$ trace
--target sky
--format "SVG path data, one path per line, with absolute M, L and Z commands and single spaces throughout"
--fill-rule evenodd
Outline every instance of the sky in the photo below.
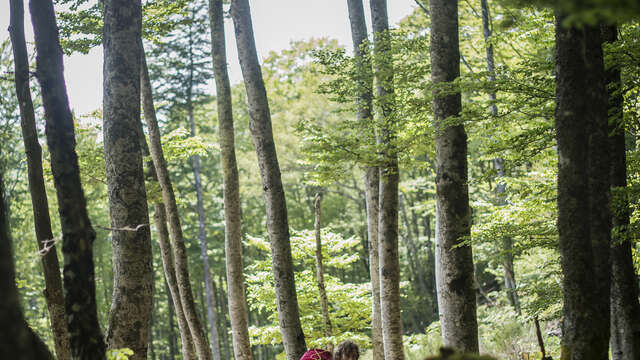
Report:
M 292 41 L 308 39 L 314 37 L 325 37 L 337 40 L 348 49 L 352 48 L 349 20 L 346 0 L 250 0 L 251 11 L 258 54 L 261 61 L 272 51 L 278 52 L 288 48 Z M 77 115 L 83 115 L 101 107 L 102 103 L 102 48 L 95 48 L 87 55 L 77 54 L 64 57 L 66 83 L 71 107 Z M 242 82 L 242 75 L 238 61 L 232 21 L 227 18 L 225 26 L 229 72 L 232 84 Z M 388 8 L 390 25 L 394 26 L 403 18 L 411 13 L 416 5 L 414 0 L 388 0 Z M 0 1 L 0 42 L 10 37 L 7 30 L 9 23 L 9 1 Z M 33 33 L 26 5 L 25 31 L 28 43 L 33 41 Z M 370 15 L 368 11 L 368 1 L 364 0 L 368 26 L 370 30 Z

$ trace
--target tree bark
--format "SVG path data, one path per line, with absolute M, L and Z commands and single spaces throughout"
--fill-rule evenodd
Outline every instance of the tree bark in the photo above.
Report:
M 322 251 L 322 240 L 321 236 L 322 218 L 321 206 L 322 194 L 318 193 L 315 198 L 314 204 L 315 214 L 315 224 L 314 222 L 315 232 L 316 248 L 315 252 L 316 258 L 316 274 L 319 297 L 324 324 L 324 336 L 328 338 L 332 336 L 332 325 L 329 310 L 329 305 L 324 280 L 323 256 Z M 327 344 L 329 352 L 333 352 L 334 343 Z
M 379 263 L 381 303 L 381 316 L 385 359 L 404 359 L 399 285 L 400 279 L 400 271 L 398 249 L 398 194 L 399 174 L 397 149 L 395 143 L 397 128 L 395 113 L 395 101 L 393 81 L 393 67 L 391 49 L 391 41 L 388 27 L 387 4 L 386 0 L 371 0 L 372 27 L 374 34 L 374 72 L 377 82 L 376 91 L 380 103 L 381 113 L 380 140 L 382 147 L 382 164 L 379 170 L 380 177 L 379 192 Z
M 0 328 L 0 358 L 11 359 L 18 357 L 22 360 L 53 360 L 53 357 L 44 343 L 33 331 L 25 321 L 15 279 L 15 271 L 12 244 L 9 228 L 8 210 L 5 201 L 5 193 L 2 170 L 0 170 L 0 290 L 2 294 L 0 298 L 0 324 L 4 324 Z
M 169 355 L 169 359 L 174 360 L 176 355 L 176 339 L 174 329 L 174 308 L 172 295 L 165 277 L 164 282 L 165 292 L 167 296 L 168 322 L 168 335 Z M 186 353 L 183 347 L 183 358 L 190 360 L 193 358 L 193 347 L 191 341 L 191 353 L 189 354 Z M 166 215 L 164 225 L 160 225 L 160 227 L 163 227 L 165 235 L 168 237 L 168 231 L 166 228 Z M 183 324 L 185 324 L 184 314 L 182 313 Z M 184 328 L 188 331 L 188 326 Z M 156 220 L 155 216 L 153 220 Z M 156 225 L 158 229 L 158 225 L 156 224 Z M 164 259 L 163 264 L 164 266 Z M 175 271 L 174 276 L 175 278 Z
M 298 360 L 306 350 L 306 344 L 300 321 L 291 250 L 286 201 L 273 136 L 269 106 L 261 70 L 256 52 L 255 43 L 248 0 L 233 0 L 231 4 L 231 13 L 234 23 L 239 59 L 249 102 L 250 127 L 258 158 L 266 206 L 267 224 L 273 260 L 273 269 L 280 328 L 287 358 L 291 360 Z
M 459 246 L 460 242 L 470 237 L 471 219 L 468 192 L 467 151 L 467 136 L 463 125 L 442 126 L 441 122 L 449 117 L 461 115 L 461 97 L 460 92 L 443 96 L 437 88 L 434 92 L 433 108 L 436 131 L 436 148 L 437 246 L 438 302 L 444 345 L 456 348 L 464 352 L 478 353 L 478 331 L 476 313 L 476 304 L 473 280 L 474 276 L 472 249 L 470 245 Z M 431 47 L 432 79 L 435 85 L 450 83 L 460 76 L 459 62 L 460 63 L 457 2 L 445 0 L 432 0 L 430 4 L 431 20 Z
M 566 27 L 562 24 L 564 16 L 556 14 L 556 134 L 558 150 L 558 228 L 563 276 L 564 314 L 562 352 L 562 359 L 607 359 L 609 335 L 607 317 L 602 311 L 599 296 L 609 297 L 609 293 L 599 294 L 599 287 L 595 280 L 600 280 L 600 274 L 596 274 L 596 266 L 600 265 L 595 259 L 590 226 L 592 212 L 590 206 L 590 150 L 589 137 L 593 128 L 591 115 L 593 98 L 600 84 L 594 84 L 585 74 L 597 65 L 588 66 L 587 61 L 594 61 L 593 58 L 586 59 L 592 54 L 591 44 L 585 39 L 589 30 Z
M 85 197 L 81 185 L 77 154 L 75 150 L 75 139 L 73 119 L 69 106 L 63 74 L 63 61 L 52 0 L 30 0 L 30 10 L 34 31 L 37 54 L 37 77 L 42 89 L 42 98 L 45 111 L 47 141 L 51 159 L 51 165 L 58 201 L 60 220 L 63 236 L 65 307 L 68 319 L 68 328 L 73 358 L 97 360 L 105 359 L 105 346 L 98 321 L 96 305 L 93 254 L 92 247 L 95 235 L 88 216 Z
M 200 170 L 200 159 L 197 154 L 192 157 L 196 193 L 197 199 L 197 205 L 199 236 L 201 257 L 203 265 L 203 274 L 205 286 L 207 318 L 209 323 L 211 348 L 213 357 L 213 360 L 220 360 L 220 350 L 218 344 L 219 337 L 218 332 L 216 314 L 215 310 L 216 306 L 212 286 L 212 281 L 207 252 L 207 242 L 206 225 L 201 175 Z M 189 86 L 187 90 L 187 109 L 191 130 L 191 135 L 196 137 L 196 131 L 193 104 L 191 97 L 192 83 L 193 63 L 190 63 Z
M 513 239 L 509 237 L 502 238 L 502 259 L 504 271 L 504 285 L 509 301 L 519 315 L 521 313 L 519 299 L 517 294 L 513 260 Z M 485 44 L 488 79 L 491 83 L 495 81 L 495 73 L 494 50 L 491 38 L 493 29 L 488 0 L 481 0 L 481 9 L 483 29 L 483 33 Z M 498 202 L 501 206 L 505 205 L 505 201 L 504 194 L 506 190 L 506 184 L 498 180 L 495 191 Z M 495 170 L 499 179 L 505 175 L 504 168 L 504 159 L 500 158 L 495 158 L 493 162 Z M 497 98 L 495 91 L 491 90 L 488 95 L 491 102 L 490 111 L 492 117 L 498 116 L 498 109 L 495 102 Z
M 145 120 L 147 124 L 151 144 L 150 148 L 159 183 L 162 190 L 163 199 L 168 219 L 169 231 L 173 240 L 171 244 L 174 260 L 177 287 L 185 318 L 189 328 L 197 355 L 200 360 L 210 360 L 212 356 L 208 345 L 206 333 L 198 317 L 189 278 L 188 263 L 185 244 L 180 221 L 176 200 L 169 174 L 167 164 L 163 154 L 160 133 L 153 103 L 152 92 L 145 56 L 143 54 L 141 75 L 142 79 L 142 91 L 143 105 L 145 109 Z M 179 305 L 174 301 L 177 310 Z
M 52 332 L 57 358 L 61 360 L 71 359 L 71 352 L 68 333 L 59 263 L 51 227 L 48 203 L 43 174 L 42 161 L 42 151 L 38 138 L 34 111 L 30 89 L 29 64 L 24 32 L 24 6 L 22 0 L 10 0 L 10 33 L 13 49 L 16 92 L 19 103 L 21 118 L 21 126 L 27 160 L 29 188 L 31 196 L 37 244 L 40 251 L 45 253 L 41 257 L 45 283 L 44 293 L 51 322 Z
M 209 7 L 213 67 L 216 86 L 216 94 L 223 180 L 224 188 L 225 234 L 226 278 L 227 276 L 229 310 L 235 358 L 239 360 L 252 360 L 252 354 L 248 331 L 248 316 L 246 310 L 246 305 L 243 270 L 242 247 L 242 220 L 239 190 L 239 178 L 235 152 L 234 129 L 230 83 L 227 68 L 223 7 L 222 0 L 209 0 Z
M 623 105 L 622 86 L 620 70 L 617 64 L 610 64 L 605 74 L 608 92 L 609 122 L 609 152 L 611 157 L 610 178 L 612 190 L 613 225 L 611 255 L 611 293 L 610 297 L 611 307 L 611 336 L 610 340 L 612 360 L 640 360 L 640 305 L 638 301 L 638 285 L 632 258 L 632 243 L 629 235 L 630 213 L 626 188 L 627 184 L 626 163 L 625 134 L 623 120 Z M 614 43 L 617 39 L 617 26 L 602 26 L 603 42 Z
M 139 127 L 140 123 L 140 69 L 141 3 L 134 0 L 104 0 L 104 31 L 103 35 L 104 53 L 104 92 L 103 123 L 106 176 L 112 232 L 114 285 L 106 341 L 109 349 L 130 348 L 134 353 L 131 360 L 146 359 L 152 311 L 153 272 L 149 220 L 143 168 Z
M 380 301 L 380 285 L 378 243 L 379 189 L 379 168 L 367 165 L 363 173 L 365 191 L 367 218 L 367 235 L 369 243 L 369 270 L 372 288 L 372 360 L 383 360 L 384 350 L 382 336 L 382 331 Z M 367 28 L 362 0 L 347 0 L 354 52 L 358 69 L 356 104 L 357 108 L 357 121 L 364 129 L 375 129 L 372 112 L 373 85 L 372 68 L 366 43 L 367 39 Z M 372 144 L 376 142 L 374 130 L 367 134 L 366 141 Z

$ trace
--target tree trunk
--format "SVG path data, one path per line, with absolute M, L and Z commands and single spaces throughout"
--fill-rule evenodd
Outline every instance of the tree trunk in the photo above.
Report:
M 611 351 L 613 360 L 640 360 L 640 305 L 638 301 L 638 285 L 633 264 L 631 247 L 632 243 L 629 234 L 630 214 L 626 189 L 627 185 L 625 135 L 623 123 L 623 107 L 624 100 L 621 92 L 622 86 L 620 70 L 617 64 L 610 64 L 605 74 L 607 86 L 609 93 L 609 133 L 610 165 L 610 178 L 612 190 L 612 202 L 614 211 L 612 215 L 613 224 L 611 256 L 611 328 Z M 617 40 L 617 26 L 606 26 L 602 28 L 603 41 L 612 43 Z
M 234 352 L 236 360 L 252 360 L 252 354 L 248 331 L 248 318 L 246 310 L 246 305 L 243 270 L 242 249 L 242 221 L 239 190 L 239 178 L 235 152 L 234 129 L 230 83 L 227 68 L 223 7 L 222 0 L 209 0 L 209 11 L 211 34 L 213 70 L 215 75 L 220 147 L 224 189 L 226 274 L 228 287 L 229 313 L 231 324 Z
M 286 203 L 272 130 L 269 106 L 261 70 L 256 52 L 255 43 L 248 0 L 233 0 L 231 4 L 231 13 L 234 23 L 239 59 L 244 79 L 249 105 L 250 127 L 258 158 L 266 206 L 267 224 L 273 260 L 273 268 L 279 323 L 287 359 L 298 360 L 307 348 L 300 321 L 293 266 Z
M 377 94 L 382 112 L 381 121 L 380 137 L 383 159 L 380 168 L 379 229 L 379 262 L 382 326 L 385 360 L 404 359 L 402 339 L 402 329 L 399 286 L 400 278 L 400 271 L 398 249 L 398 191 L 399 175 L 397 151 L 395 144 L 397 127 L 395 115 L 395 102 L 393 82 L 393 67 L 391 53 L 391 41 L 388 27 L 387 4 L 386 0 L 371 0 L 372 27 L 374 34 L 374 67 L 377 84 Z
M 199 236 L 201 257 L 203 265 L 203 271 L 205 286 L 207 314 L 207 318 L 209 323 L 211 348 L 213 356 L 213 360 L 220 360 L 220 350 L 218 344 L 218 336 L 217 322 L 215 310 L 216 306 L 212 286 L 212 282 L 207 252 L 207 239 L 204 209 L 202 183 L 200 173 L 200 159 L 198 155 L 192 156 L 195 187 L 197 198 L 197 206 L 199 230 Z M 195 122 L 193 104 L 191 100 L 191 88 L 187 91 L 188 97 L 187 101 L 188 113 L 192 136 L 196 136 Z M 190 64 L 191 68 L 194 65 Z
M 159 182 L 161 188 L 169 226 L 169 231 L 173 240 L 171 244 L 173 253 L 177 288 L 182 307 L 193 341 L 196 352 L 200 360 L 210 360 L 212 355 L 208 345 L 206 333 L 198 317 L 189 278 L 187 254 L 174 192 L 169 175 L 167 164 L 162 151 L 161 138 L 153 103 L 152 92 L 145 56 L 142 56 L 142 67 L 141 71 L 142 83 L 142 95 L 145 112 L 145 120 L 148 126 L 151 145 L 150 149 Z M 178 307 L 174 296 L 174 304 Z
M 589 132 L 593 131 L 591 115 L 593 98 L 600 84 L 593 84 L 594 79 L 587 79 L 586 73 L 597 65 L 588 66 L 586 61 L 591 62 L 593 58 L 585 59 L 593 54 L 589 44 L 586 40 L 587 29 L 568 28 L 562 25 L 563 16 L 556 15 L 556 134 L 558 150 L 558 227 L 563 277 L 564 312 L 562 354 L 562 359 L 607 359 L 609 337 L 608 332 L 609 323 L 604 321 L 608 316 L 602 313 L 599 296 L 608 297 L 608 293 L 599 294 L 595 266 L 599 265 L 594 258 L 594 252 L 589 224 L 591 219 L 589 182 L 589 136 Z
M 513 261 L 513 239 L 509 237 L 502 238 L 502 250 L 503 252 L 502 259 L 504 271 L 504 285 L 509 301 L 519 315 L 521 311 L 519 301 L 516 289 L 516 285 Z M 488 79 L 491 83 L 495 81 L 495 75 L 494 50 L 491 38 L 493 29 L 490 11 L 488 4 L 488 0 L 481 0 L 481 9 L 482 15 L 483 33 L 485 44 Z M 505 200 L 504 195 L 506 188 L 506 183 L 498 181 L 495 191 L 499 205 L 505 205 Z M 494 168 L 497 173 L 498 178 L 504 177 L 504 159 L 500 158 L 493 159 Z M 493 89 L 488 95 L 491 102 L 490 111 L 492 117 L 498 116 L 498 109 L 495 103 L 497 96 Z
M 217 291 L 214 284 L 214 294 L 220 294 L 217 301 L 220 307 L 220 314 L 222 315 L 221 324 L 222 341 L 225 357 L 227 359 L 235 358 L 229 343 L 229 334 L 228 330 L 230 325 L 226 316 L 229 312 L 228 307 L 224 299 L 227 299 L 227 295 L 225 294 L 224 287 L 225 282 L 222 276 L 219 276 L 219 282 L 220 284 L 219 291 Z M 228 283 L 226 286 L 228 287 Z
M 316 271 L 317 283 L 322 314 L 324 322 L 324 336 L 328 338 L 333 335 L 332 329 L 332 325 L 329 312 L 329 305 L 324 280 L 323 256 L 322 251 L 322 241 L 321 237 L 322 217 L 321 207 L 322 193 L 317 193 L 314 202 L 315 216 L 315 231 L 316 249 L 315 253 L 316 257 Z M 334 343 L 327 343 L 328 351 L 333 352 Z
M 438 304 L 444 345 L 456 348 L 464 352 L 478 353 L 478 333 L 474 284 L 472 249 L 470 245 L 459 246 L 460 242 L 470 237 L 471 219 L 468 192 L 467 155 L 467 137 L 463 124 L 443 127 L 439 123 L 452 116 L 459 116 L 461 111 L 461 93 L 442 95 L 437 88 L 434 92 L 433 108 L 436 131 L 436 150 L 437 242 Z M 430 4 L 431 20 L 431 55 L 432 79 L 435 85 L 442 85 L 456 80 L 460 74 L 459 64 L 460 60 L 458 32 L 458 10 L 456 1 L 440 0 L 432 0 Z
M 367 216 L 367 235 L 369 243 L 369 270 L 372 288 L 372 360 L 383 360 L 384 353 L 381 318 L 380 301 L 380 287 L 378 241 L 379 187 L 379 168 L 367 166 L 364 171 L 364 181 Z M 375 129 L 372 113 L 372 100 L 373 96 L 372 89 L 373 84 L 371 63 L 366 49 L 367 31 L 364 10 L 362 0 L 347 0 L 354 52 L 358 68 L 357 95 L 356 99 L 357 111 L 357 121 L 364 129 Z M 371 130 L 367 135 L 367 143 L 373 144 L 376 142 L 375 130 Z
M 153 268 L 148 211 L 142 159 L 140 133 L 138 129 L 140 122 L 140 70 L 141 3 L 134 0 L 104 0 L 104 101 L 103 122 L 106 175 L 112 231 L 114 285 L 106 341 L 109 349 L 130 348 L 134 353 L 131 360 L 146 359 L 152 311 Z
M 168 329 L 169 327 L 168 335 L 169 355 L 169 359 L 174 360 L 176 355 L 176 339 L 174 329 L 174 308 L 172 294 L 170 291 L 169 286 L 165 278 L 164 284 L 165 288 L 165 292 L 167 296 L 168 320 Z M 192 351 L 193 347 L 191 341 L 191 354 L 187 354 L 183 347 L 183 357 L 186 359 L 191 360 L 193 357 Z M 158 225 L 164 228 L 164 233 L 168 238 L 168 231 L 166 228 L 166 215 L 164 225 Z M 182 312 L 183 325 L 186 321 L 184 318 L 184 314 Z M 187 326 L 185 329 L 189 335 Z M 154 218 L 155 221 L 158 218 Z M 175 278 L 175 271 L 174 276 Z M 164 265 L 164 259 L 163 262 Z
M 68 328 L 73 358 L 98 360 L 105 359 L 105 346 L 98 321 L 96 305 L 93 254 L 92 247 L 95 235 L 88 216 L 85 197 L 82 188 L 77 155 L 75 151 L 75 139 L 73 119 L 69 106 L 63 74 L 63 61 L 52 0 L 30 0 L 30 10 L 34 31 L 37 54 L 37 76 L 41 86 L 42 99 L 45 111 L 47 141 L 51 159 L 51 166 L 58 200 L 60 220 L 63 236 L 65 307 L 68 319 Z
M 19 103 L 21 118 L 21 126 L 27 160 L 29 188 L 31 196 L 37 244 L 40 251 L 45 253 L 41 256 L 45 283 L 44 294 L 51 321 L 51 325 L 57 358 L 61 360 L 71 359 L 71 352 L 67 327 L 67 320 L 64 308 L 64 299 L 58 259 L 50 222 L 48 202 L 43 175 L 42 160 L 42 150 L 38 140 L 34 111 L 30 89 L 29 68 L 29 63 L 24 33 L 24 6 L 22 0 L 10 0 L 10 34 L 12 43 L 14 59 L 16 92 Z
M 14 259 L 12 249 L 12 240 L 10 235 L 8 210 L 5 201 L 5 193 L 2 169 L 0 169 L 0 293 L 0 324 L 4 324 L 0 328 L 0 359 L 13 359 L 17 356 L 22 360 L 54 360 L 45 343 L 33 332 L 24 319 L 20 298 L 15 279 Z

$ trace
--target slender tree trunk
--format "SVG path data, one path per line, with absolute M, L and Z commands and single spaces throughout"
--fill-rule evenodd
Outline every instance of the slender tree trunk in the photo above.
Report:
M 402 339 L 402 329 L 399 286 L 400 278 L 400 271 L 398 249 L 398 192 L 399 174 L 397 150 L 395 143 L 397 128 L 395 113 L 395 101 L 393 81 L 393 67 L 391 53 L 391 41 L 388 27 L 387 4 L 386 0 L 371 0 L 372 27 L 374 34 L 374 68 L 377 84 L 377 94 L 382 112 L 380 137 L 383 159 L 380 169 L 379 228 L 379 263 L 382 325 L 385 359 L 404 359 Z
M 16 285 L 14 261 L 12 249 L 12 241 L 9 229 L 9 214 L 5 200 L 5 193 L 2 169 L 0 169 L 0 290 L 2 294 L 0 298 L 0 324 L 4 324 L 0 328 L 0 359 L 14 359 L 18 356 L 22 360 L 53 360 L 54 358 L 45 344 L 33 331 L 26 322 L 23 313 L 18 290 Z
M 173 253 L 177 288 L 187 324 L 191 334 L 196 352 L 200 360 L 210 360 L 212 356 L 208 345 L 206 333 L 198 317 L 189 278 L 187 254 L 173 187 L 170 179 L 166 161 L 163 154 L 160 136 L 160 132 L 155 114 L 151 88 L 145 56 L 142 56 L 142 91 L 143 105 L 145 109 L 145 118 L 149 131 L 149 136 L 151 144 L 150 148 L 159 183 L 161 188 L 172 241 L 171 245 Z M 174 296 L 174 304 L 178 310 L 178 305 Z
M 221 337 L 225 356 L 226 359 L 230 359 L 235 358 L 229 343 L 229 331 L 230 325 L 228 320 L 226 316 L 229 312 L 228 307 L 224 299 L 227 299 L 227 295 L 224 290 L 225 281 L 223 277 L 219 275 L 219 281 L 220 285 L 218 293 L 214 285 L 214 294 L 219 294 L 218 303 L 220 307 L 220 314 L 222 315 L 221 322 L 222 327 L 221 331 L 222 335 Z M 228 287 L 228 284 L 225 285 Z
M 37 55 L 37 76 L 41 86 L 43 103 L 45 111 L 47 141 L 51 159 L 51 166 L 58 200 L 60 220 L 63 236 L 65 307 L 68 319 L 68 328 L 73 358 L 97 360 L 105 359 L 105 345 L 98 321 L 96 305 L 93 256 L 93 244 L 95 233 L 91 225 L 86 208 L 86 201 L 81 185 L 77 154 L 75 150 L 75 139 L 73 119 L 69 106 L 63 74 L 63 61 L 52 0 L 30 0 L 30 10 L 34 30 Z
M 169 356 L 170 360 L 175 360 L 177 344 L 176 346 L 176 339 L 174 329 L 174 308 L 172 294 L 170 291 L 169 286 L 165 278 L 164 282 L 165 290 L 167 297 L 168 319 L 168 332 Z M 192 351 L 193 347 L 191 342 L 191 354 L 187 354 L 187 352 L 183 350 L 183 357 L 189 360 L 193 358 Z M 168 236 L 168 231 L 166 228 L 166 218 L 164 225 L 156 225 L 164 228 L 164 232 L 165 236 Z M 184 314 L 182 314 L 183 321 L 186 323 L 186 321 L 184 318 Z M 185 331 L 186 329 L 188 333 L 188 326 L 185 326 Z M 154 220 L 158 218 L 156 217 Z M 164 265 L 164 259 L 163 262 Z M 175 277 L 175 271 L 174 274 Z
M 444 345 L 453 347 L 465 352 L 478 353 L 478 331 L 476 313 L 476 304 L 473 280 L 474 276 L 472 249 L 470 245 L 457 246 L 470 236 L 471 220 L 468 192 L 467 151 L 467 136 L 463 125 L 442 127 L 440 122 L 452 116 L 459 116 L 461 109 L 461 96 L 459 92 L 443 96 L 436 88 L 433 103 L 436 138 L 437 247 L 438 303 Z M 431 25 L 431 49 L 432 79 L 435 85 L 451 83 L 460 76 L 460 59 L 458 33 L 458 9 L 456 1 L 442 0 L 430 0 Z
M 234 22 L 239 58 L 249 102 L 250 128 L 259 163 L 266 206 L 267 224 L 273 260 L 273 268 L 279 323 L 286 354 L 288 360 L 298 360 L 307 348 L 300 321 L 298 302 L 297 298 L 291 249 L 286 202 L 273 136 L 269 106 L 261 70 L 257 56 L 248 0 L 233 0 L 231 4 L 231 14 Z
M 613 360 L 640 360 L 640 305 L 638 301 L 638 284 L 633 264 L 631 247 L 632 243 L 629 234 L 630 214 L 627 194 L 625 189 L 627 185 L 625 135 L 623 123 L 623 107 L 622 86 L 620 70 L 617 64 L 609 64 L 606 74 L 606 80 L 609 98 L 609 133 L 610 165 L 610 178 L 612 190 L 612 202 L 614 211 L 612 215 L 613 224 L 611 256 L 611 293 L 610 298 L 611 304 L 611 351 Z M 617 40 L 617 26 L 604 26 L 602 29 L 603 41 L 612 43 Z
M 219 129 L 219 137 L 224 189 L 226 274 L 228 287 L 229 315 L 231 323 L 234 353 L 236 360 L 252 360 L 252 354 L 248 331 L 248 318 L 246 310 L 246 305 L 243 270 L 242 249 L 242 221 L 239 190 L 239 178 L 235 152 L 234 129 L 230 83 L 227 68 L 223 7 L 222 0 L 209 0 L 209 12 L 211 32 L 212 57 L 215 81 Z
M 207 252 L 207 243 L 206 224 L 204 208 L 202 184 L 200 172 L 200 159 L 197 154 L 192 157 L 195 183 L 195 187 L 197 198 L 197 207 L 199 227 L 200 253 L 203 265 L 203 270 L 205 286 L 207 314 L 207 318 L 209 323 L 211 342 L 211 348 L 213 356 L 213 360 L 220 360 L 220 350 L 218 344 L 219 337 L 217 327 L 217 322 L 215 310 L 216 306 L 212 286 L 212 282 Z M 192 93 L 189 88 L 187 105 L 192 137 L 196 135 L 195 121 L 190 93 Z
M 369 243 L 369 270 L 372 287 L 372 350 L 373 360 L 383 360 L 384 349 L 383 345 L 380 303 L 380 288 L 378 242 L 379 171 L 377 167 L 367 166 L 364 171 L 364 181 L 367 216 L 367 235 Z M 372 68 L 367 49 L 367 31 L 364 10 L 362 0 L 347 0 L 354 52 L 358 66 L 357 97 L 357 121 L 365 129 L 371 129 L 367 134 L 367 143 L 376 144 L 375 128 L 372 113 L 372 100 L 373 96 L 372 89 L 373 83 Z
M 593 212 L 590 208 L 590 149 L 589 139 L 593 121 L 592 104 L 601 84 L 594 84 L 594 79 L 584 75 L 590 70 L 597 71 L 596 65 L 586 63 L 594 61 L 592 45 L 585 37 L 593 35 L 586 27 L 581 29 L 568 28 L 563 25 L 563 16 L 556 15 L 556 133 L 559 160 L 558 165 L 558 228 L 563 275 L 564 313 L 562 351 L 562 359 L 607 359 L 609 337 L 607 315 L 603 314 L 600 296 L 609 297 L 608 292 L 600 295 L 597 280 L 601 279 L 601 274 L 595 274 L 601 264 L 595 258 L 590 228 Z
M 37 244 L 40 251 L 45 253 L 41 256 L 45 283 L 44 293 L 51 322 L 52 332 L 57 358 L 61 360 L 71 359 L 71 352 L 67 327 L 67 320 L 64 308 L 64 299 L 58 258 L 51 227 L 48 203 L 43 175 L 42 160 L 42 150 L 38 140 L 32 99 L 30 89 L 29 64 L 24 32 L 24 6 L 22 0 L 10 0 L 10 30 L 14 59 L 16 92 L 19 103 L 21 118 L 21 126 L 27 160 L 29 188 L 31 196 Z
M 104 104 L 103 127 L 107 186 L 112 229 L 114 282 L 111 307 L 106 337 L 107 345 L 110 349 L 130 348 L 134 352 L 132 360 L 146 359 L 152 311 L 153 269 L 148 211 L 142 159 L 140 133 L 138 129 L 140 123 L 140 68 L 141 4 L 139 0 L 104 0 Z
M 513 239 L 509 237 L 502 238 L 502 250 L 503 252 L 502 259 L 504 271 L 504 285 L 510 302 L 518 314 L 521 313 L 519 300 L 516 289 L 516 284 L 513 261 L 514 261 L 513 250 Z M 492 30 L 492 23 L 488 0 L 481 0 L 481 6 L 483 29 L 483 33 L 485 44 L 488 79 L 491 83 L 495 81 L 495 74 L 494 51 L 493 45 L 491 42 Z M 506 190 L 506 183 L 498 181 L 495 191 L 499 205 L 505 205 L 505 201 L 504 194 Z M 500 158 L 494 158 L 493 163 L 499 179 L 504 176 L 504 159 Z M 488 93 L 489 100 L 493 102 L 490 106 L 490 112 L 493 117 L 498 116 L 498 109 L 495 103 L 497 96 L 493 90 Z
M 321 209 L 322 193 L 317 193 L 314 202 L 315 216 L 315 232 L 316 248 L 315 252 L 316 258 L 316 272 L 317 282 L 322 314 L 324 322 L 324 335 L 326 338 L 333 336 L 332 325 L 329 312 L 329 305 L 324 280 L 323 256 L 322 251 L 321 226 L 322 226 L 322 214 Z M 328 351 L 333 352 L 334 343 L 328 343 Z

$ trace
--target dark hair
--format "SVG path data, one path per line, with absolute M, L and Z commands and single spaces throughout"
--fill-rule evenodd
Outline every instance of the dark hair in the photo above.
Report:
M 360 355 L 358 346 L 354 342 L 346 340 L 348 341 L 344 341 L 337 346 L 334 356 L 334 360 L 358 360 Z

